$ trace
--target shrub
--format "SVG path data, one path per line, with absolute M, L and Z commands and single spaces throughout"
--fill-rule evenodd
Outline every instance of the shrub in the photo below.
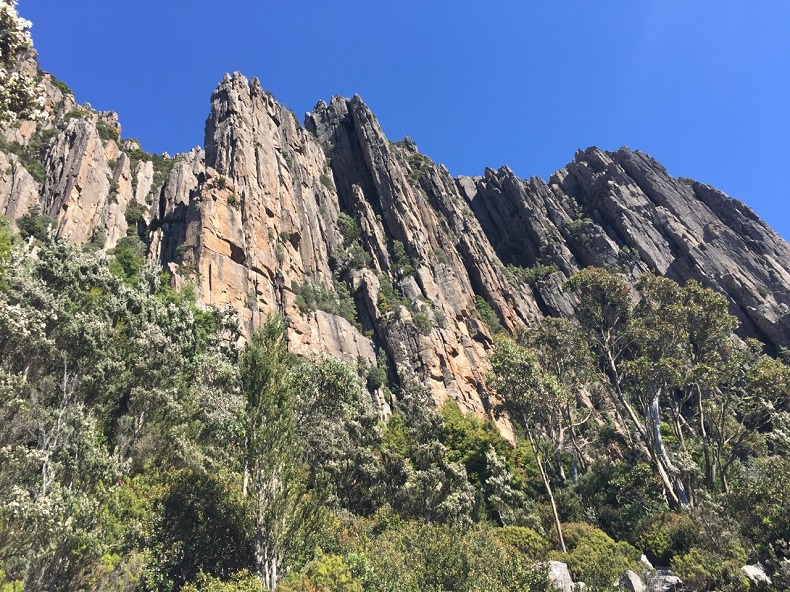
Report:
M 544 558 L 549 546 L 548 541 L 531 528 L 519 526 L 505 526 L 495 530 L 494 535 L 502 542 L 516 549 L 530 559 L 537 560 Z
M 359 225 L 355 219 L 349 215 L 343 212 L 340 212 L 337 223 L 339 232 L 343 238 L 343 247 L 349 247 L 360 239 L 361 233 Z
M 109 253 L 114 257 L 110 264 L 110 271 L 115 275 L 123 279 L 130 284 L 136 283 L 140 276 L 145 264 L 143 255 L 145 247 L 141 240 L 136 235 L 124 237 L 118 241 L 115 248 Z
M 73 92 L 70 88 L 64 81 L 58 80 L 54 80 L 53 83 L 64 95 L 72 95 L 73 97 Z
M 314 284 L 307 279 L 301 282 L 292 284 L 292 290 L 295 296 L 295 305 L 304 313 L 319 310 L 343 317 L 356 327 L 361 328 L 357 318 L 356 305 L 346 286 L 340 282 L 333 282 L 333 290 L 329 290 L 318 284 Z
M 15 142 L 8 142 L 2 134 L 0 134 L 0 151 L 2 151 L 16 155 L 20 163 L 40 185 L 44 182 L 46 173 L 42 160 L 42 148 L 45 142 L 45 132 L 36 133 L 25 146 Z M 51 137 L 49 132 L 46 132 L 47 136 Z
M 475 307 L 480 315 L 481 319 L 488 327 L 492 333 L 501 333 L 505 331 L 499 320 L 499 319 L 488 302 L 481 296 L 477 295 L 475 299 Z
M 540 262 L 536 262 L 532 267 L 526 268 L 519 266 L 511 265 L 507 265 L 503 271 L 505 276 L 512 285 L 533 285 L 538 281 L 557 271 L 558 267 L 554 264 L 544 264 Z
M 54 218 L 46 214 L 42 214 L 39 206 L 35 205 L 30 208 L 28 213 L 17 219 L 17 226 L 23 238 L 33 237 L 40 241 L 45 241 L 48 236 L 49 228 L 56 229 L 58 224 Z
M 119 139 L 119 134 L 117 130 L 109 124 L 100 118 L 97 122 L 96 127 L 99 136 L 102 141 L 105 142 L 112 140 L 117 142 Z
M 353 576 L 343 557 L 336 555 L 326 555 L 319 552 L 318 556 L 306 566 L 303 573 L 290 578 L 282 585 L 277 588 L 283 592 L 311 592 L 315 591 L 328 592 L 363 592 L 362 585 Z
M 414 273 L 413 261 L 407 252 L 405 246 L 401 241 L 395 240 L 392 244 L 392 250 L 395 266 L 395 270 L 402 276 L 408 276 Z
M 616 542 L 604 532 L 586 523 L 569 523 L 563 526 L 563 533 L 568 552 L 564 553 L 554 552 L 550 554 L 551 558 L 567 563 L 572 577 L 576 581 L 583 581 L 592 589 L 607 589 L 628 569 L 639 572 L 641 568 L 639 551 L 626 542 Z
M 335 187 L 333 181 L 327 174 L 323 173 L 320 176 L 320 181 L 322 185 L 326 188 L 331 191 L 335 191 Z
M 432 325 L 430 317 L 425 311 L 419 311 L 412 314 L 412 318 L 415 326 L 421 334 L 426 335 L 430 334 L 432 329 Z
M 665 512 L 656 516 L 646 525 L 637 539 L 636 544 L 645 554 L 652 563 L 657 566 L 668 566 L 675 555 L 686 551 L 690 547 L 693 528 L 692 522 L 688 515 L 671 512 Z
M 137 224 L 142 221 L 147 208 L 144 206 L 136 202 L 132 202 L 127 205 L 125 212 L 125 218 L 130 230 L 130 234 L 136 231 Z

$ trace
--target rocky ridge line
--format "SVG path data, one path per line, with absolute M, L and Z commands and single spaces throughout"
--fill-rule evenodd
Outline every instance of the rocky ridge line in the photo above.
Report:
M 491 414 L 485 386 L 485 356 L 493 341 L 478 309 L 489 307 L 507 330 L 515 331 L 546 315 L 571 315 L 574 307 L 560 286 L 574 271 L 590 265 L 615 267 L 633 280 L 647 270 L 681 281 L 692 279 L 727 294 L 732 312 L 742 321 L 741 336 L 756 336 L 773 347 L 790 346 L 790 246 L 744 205 L 707 185 L 675 179 L 653 158 L 627 148 L 611 153 L 594 148 L 578 152 L 572 162 L 549 179 L 520 180 L 507 166 L 478 177 L 455 177 L 423 155 L 410 140 L 388 142 L 372 112 L 358 96 L 319 103 L 302 124 L 254 80 L 238 74 L 226 76 L 212 96 L 204 147 L 172 158 L 145 154 L 135 141 L 121 140 L 117 116 L 81 106 L 46 74 L 48 118 L 38 127 L 31 121 L 3 131 L 6 149 L 0 151 L 0 212 L 14 220 L 34 206 L 57 219 L 56 235 L 109 250 L 129 233 L 145 237 L 150 258 L 171 269 L 177 283 L 194 282 L 202 304 L 235 307 L 248 334 L 270 313 L 277 311 L 289 316 L 292 349 L 301 354 L 326 352 L 364 367 L 385 366 L 395 382 L 416 379 L 429 386 L 437 402 L 450 396 L 469 412 Z M 23 152 L 37 148 L 41 169 L 27 170 Z M 373 389 L 384 414 L 390 406 L 382 390 Z M 322 304 L 307 302 L 318 293 Z

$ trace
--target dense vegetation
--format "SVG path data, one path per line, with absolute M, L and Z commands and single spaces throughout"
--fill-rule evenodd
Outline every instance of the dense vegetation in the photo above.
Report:
M 287 350 L 287 319 L 271 317 L 244 346 L 232 311 L 197 308 L 193 290 L 171 291 L 167 275 L 145 264 L 131 236 L 108 254 L 52 240 L 50 233 L 29 230 L 23 243 L 2 220 L 0 240 L 0 589 L 51 590 L 362 591 L 547 590 L 544 560 L 559 559 L 592 590 L 608 589 L 625 569 L 639 570 L 641 552 L 658 565 L 669 565 L 696 589 L 746 590 L 740 566 L 761 560 L 781 586 L 787 583 L 790 481 L 789 434 L 790 369 L 781 359 L 763 355 L 758 345 L 733 342 L 734 322 L 722 297 L 691 282 L 683 288 L 668 280 L 645 275 L 634 294 L 615 274 L 599 269 L 584 270 L 567 283 L 578 298 L 578 323 L 552 318 L 514 338 L 499 334 L 491 359 L 491 382 L 501 396 L 495 411 L 511 418 L 518 439 L 514 446 L 490 423 L 465 414 L 451 401 L 436 409 L 416 380 L 396 386 L 397 410 L 383 421 L 367 389 L 387 388 L 384 380 L 330 358 L 298 359 Z

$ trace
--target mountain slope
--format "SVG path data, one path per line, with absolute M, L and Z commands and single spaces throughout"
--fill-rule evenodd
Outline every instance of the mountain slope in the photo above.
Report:
M 34 206 L 57 220 L 56 235 L 109 250 L 128 234 L 141 236 L 149 257 L 172 271 L 177 284 L 194 282 L 203 305 L 232 306 L 238 311 L 247 335 L 275 310 L 289 316 L 291 348 L 298 353 L 326 352 L 369 368 L 378 366 L 397 382 L 414 378 L 429 385 L 436 401 L 450 397 L 470 412 L 490 414 L 485 386 L 485 356 L 492 343 L 491 326 L 515 331 L 546 315 L 572 315 L 573 304 L 561 284 L 577 270 L 591 265 L 617 268 L 633 281 L 646 270 L 681 281 L 692 279 L 723 292 L 741 322 L 740 335 L 757 337 L 773 348 L 790 346 L 790 246 L 743 204 L 704 184 L 672 178 L 660 164 L 643 153 L 625 148 L 610 154 L 594 147 L 577 153 L 572 162 L 549 179 L 519 180 L 507 167 L 473 178 L 452 178 L 444 167 L 433 164 L 409 139 L 393 144 L 384 135 L 374 115 L 359 97 L 319 102 L 303 124 L 261 87 L 259 80 L 227 75 L 212 95 L 204 148 L 172 157 L 146 154 L 134 140 L 121 140 L 117 116 L 79 106 L 46 74 L 47 117 L 39 126 L 29 121 L 5 130 L 0 159 L 0 213 L 14 220 Z M 390 404 L 379 389 L 379 403 L 385 415 Z

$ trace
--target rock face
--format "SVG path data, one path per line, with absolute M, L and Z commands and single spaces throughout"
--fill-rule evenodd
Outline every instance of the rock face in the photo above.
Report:
M 594 148 L 578 152 L 573 161 L 549 179 L 519 179 L 509 168 L 486 169 L 483 176 L 455 178 L 420 152 L 410 139 L 392 144 L 384 135 L 374 115 L 358 96 L 319 103 L 302 124 L 254 80 L 238 74 L 226 76 L 212 96 L 204 147 L 173 157 L 145 154 L 134 140 L 121 140 L 117 116 L 81 106 L 46 74 L 42 81 L 47 91 L 46 120 L 0 131 L 6 139 L 0 152 L 0 213 L 15 220 L 35 207 L 57 219 L 56 235 L 109 250 L 127 235 L 144 238 L 149 258 L 173 272 L 175 284 L 195 284 L 201 304 L 236 308 L 247 335 L 268 315 L 276 311 L 289 317 L 291 347 L 300 354 L 324 352 L 363 366 L 386 365 L 390 380 L 425 383 L 438 403 L 449 397 L 468 411 L 490 416 L 492 406 L 485 387 L 486 355 L 492 344 L 491 328 L 480 315 L 490 309 L 504 328 L 513 332 L 547 315 L 571 315 L 574 305 L 560 287 L 576 271 L 590 265 L 616 267 L 631 281 L 648 270 L 683 282 L 690 278 L 726 294 L 743 336 L 755 336 L 774 347 L 790 346 L 790 246 L 741 203 L 706 185 L 673 178 L 652 157 L 626 148 L 610 153 Z M 385 414 L 389 402 L 379 399 Z

